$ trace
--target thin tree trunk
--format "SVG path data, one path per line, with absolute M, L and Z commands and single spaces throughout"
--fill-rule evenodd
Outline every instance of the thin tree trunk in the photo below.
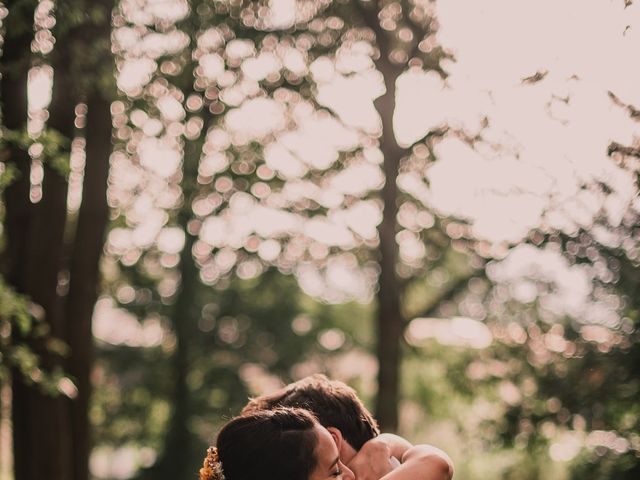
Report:
M 204 108 L 203 113 L 203 126 L 199 136 L 192 140 L 185 140 L 183 160 L 183 172 L 181 184 L 184 199 L 178 215 L 177 222 L 185 236 L 185 243 L 180 255 L 180 284 L 177 298 L 171 314 L 171 322 L 176 338 L 176 345 L 172 360 L 174 377 L 173 410 L 166 435 L 163 452 L 157 461 L 142 477 L 152 480 L 173 480 L 177 478 L 188 478 L 197 470 L 190 463 L 191 457 L 190 447 L 194 440 L 188 424 L 191 413 L 190 394 L 187 379 L 190 370 L 189 347 L 195 332 L 199 314 L 197 299 L 197 292 L 199 284 L 199 270 L 193 257 L 193 247 L 197 239 L 197 233 L 189 231 L 189 223 L 193 218 L 192 203 L 197 193 L 198 168 L 206 135 L 215 117 Z M 190 34 L 193 44 L 197 42 L 196 35 L 200 28 L 207 27 L 202 24 L 203 16 L 189 17 L 185 22 L 185 30 Z M 183 90 L 186 98 L 194 92 L 194 64 L 184 70 L 192 74 L 185 77 L 187 82 Z M 192 11 L 195 12 L 200 4 L 207 5 L 203 2 L 192 2 Z
M 383 166 L 385 181 L 382 191 L 383 211 L 383 219 L 378 228 L 379 242 L 379 267 L 380 271 L 377 296 L 378 304 L 376 324 L 377 330 L 377 356 L 379 365 L 378 378 L 378 393 L 376 399 L 375 412 L 381 428 L 385 431 L 396 431 L 398 426 L 398 410 L 400 383 L 401 349 L 404 322 L 400 305 L 401 288 L 397 278 L 396 269 L 398 247 L 396 242 L 398 202 L 397 178 L 401 159 L 409 152 L 398 145 L 393 129 L 393 119 L 396 103 L 396 81 L 403 71 L 404 65 L 395 64 L 390 61 L 391 42 L 387 32 L 381 27 L 378 15 L 380 6 L 375 2 L 370 6 L 359 0 L 355 0 L 354 5 L 366 25 L 375 33 L 379 54 L 374 61 L 377 69 L 382 73 L 386 92 L 373 102 L 381 120 L 382 130 L 379 140 L 384 159 Z
M 85 132 L 85 163 L 82 196 L 69 262 L 69 292 L 65 303 L 66 331 L 65 338 L 70 348 L 70 356 L 67 363 L 67 372 L 75 379 L 78 389 L 77 397 L 68 401 L 71 430 L 74 444 L 73 475 L 69 480 L 89 480 L 89 462 L 92 445 L 91 427 L 89 417 L 90 400 L 92 395 L 91 374 L 94 361 L 94 347 L 92 329 L 92 316 L 100 285 L 100 263 L 109 216 L 107 193 L 110 159 L 112 148 L 112 121 L 110 107 L 116 96 L 115 81 L 109 78 L 114 76 L 115 66 L 111 51 L 111 22 L 114 0 L 93 0 L 91 5 L 94 10 L 90 21 L 76 31 L 70 41 L 90 43 L 95 57 L 81 67 L 86 73 L 100 80 L 86 91 L 88 109 Z
M 397 229 L 398 195 L 397 182 L 400 160 L 407 153 L 398 144 L 394 134 L 392 121 L 395 108 L 396 81 L 402 71 L 400 67 L 392 65 L 382 56 L 376 63 L 384 78 L 386 93 L 377 99 L 374 103 L 382 122 L 382 134 L 380 138 L 380 145 L 384 158 L 384 166 L 385 184 L 382 189 L 383 211 L 383 219 L 378 228 L 379 240 L 379 264 L 380 270 L 378 294 L 377 329 L 378 333 L 377 354 L 379 363 L 378 382 L 378 391 L 375 410 L 378 421 L 383 431 L 396 431 L 398 426 L 398 403 L 400 383 L 401 347 L 404 324 L 400 304 L 400 288 L 396 272 L 397 253 L 398 249 L 396 238 Z
M 191 253 L 198 236 L 189 232 L 188 224 L 193 217 L 191 205 L 197 191 L 197 183 L 198 167 L 204 141 L 213 118 L 207 111 L 200 138 L 186 142 L 184 152 L 182 187 L 184 202 L 178 215 L 178 224 L 185 236 L 185 243 L 180 256 L 180 286 L 177 299 L 172 312 L 171 321 L 176 338 L 176 345 L 173 357 L 174 388 L 173 395 L 173 410 L 162 455 L 156 463 L 143 477 L 155 480 L 172 480 L 176 478 L 186 478 L 190 471 L 190 448 L 192 437 L 188 424 L 191 413 L 187 377 L 190 370 L 190 362 L 188 352 L 198 318 L 197 294 L 199 270 Z
M 59 273 L 62 265 L 63 242 L 66 220 L 67 181 L 63 175 L 51 166 L 45 158 L 41 200 L 33 206 L 27 256 L 23 260 L 26 264 L 27 284 L 26 292 L 34 302 L 42 306 L 46 323 L 52 336 L 64 340 L 65 332 L 60 300 L 57 290 Z M 27 472 L 16 480 L 35 480 L 43 478 L 54 480 L 67 480 L 71 478 L 72 440 L 67 406 L 64 398 L 48 395 L 33 387 L 24 385 L 14 385 L 14 406 L 20 406 L 16 413 L 22 416 L 23 429 L 21 433 L 24 443 L 17 443 L 14 447 L 17 467 Z M 49 125 L 69 139 L 74 134 L 74 102 L 70 95 L 70 79 L 65 70 L 66 65 L 61 62 L 56 65 Z M 56 354 L 48 351 L 37 339 L 32 345 L 47 372 L 62 367 L 62 359 Z M 27 463 L 18 467 L 21 462 Z
M 174 313 L 171 317 L 173 328 L 176 338 L 176 344 L 173 356 L 174 391 L 172 400 L 173 410 L 162 455 L 158 461 L 151 469 L 149 478 L 155 480 L 169 480 L 177 478 L 183 478 L 189 467 L 190 449 L 192 437 L 188 427 L 190 412 L 189 391 L 187 381 L 189 370 L 189 362 L 188 351 L 193 327 L 198 322 L 195 314 L 197 279 L 198 272 L 192 254 L 192 249 L 195 242 L 195 237 L 187 233 L 185 227 L 186 239 L 180 260 L 181 285 L 177 300 L 174 306 Z
M 17 479 L 33 480 L 44 478 L 65 480 L 70 478 L 70 464 L 72 456 L 72 440 L 69 434 L 69 420 L 64 399 L 46 394 L 30 385 L 15 385 L 13 407 L 19 406 L 16 413 L 22 417 L 23 429 L 21 433 L 24 443 L 15 444 L 16 465 L 20 460 L 26 461 L 25 469 L 30 473 Z M 27 293 L 35 302 L 43 307 L 45 314 L 45 320 L 51 334 L 57 338 L 63 338 L 62 323 L 58 310 L 59 306 L 56 290 L 62 250 L 61 246 L 64 227 L 64 210 L 66 206 L 66 183 L 55 173 L 47 172 L 43 186 L 43 198 L 37 206 L 27 259 L 28 277 Z M 30 344 L 40 358 L 42 365 L 47 372 L 62 366 L 62 362 L 58 355 L 47 350 L 39 339 Z M 22 383 L 19 377 L 15 383 Z
M 7 242 L 4 265 L 8 282 L 20 293 L 27 293 L 27 274 L 24 264 L 27 254 L 28 241 L 31 223 L 31 212 L 33 207 L 29 199 L 30 185 L 30 158 L 26 151 L 13 144 L 7 152 L 18 173 L 18 178 L 4 191 L 6 212 L 5 225 Z M 30 459 L 29 454 L 30 445 L 29 424 L 29 402 L 22 401 L 26 398 L 26 386 L 20 372 L 14 370 L 12 385 L 12 414 L 15 479 L 29 478 Z M 27 73 L 26 69 L 12 77 L 4 73 L 2 80 L 2 89 L 5 127 L 18 131 L 26 126 L 27 110 L 26 88 L 27 82 Z M 13 336 L 18 336 L 16 331 Z
M 94 348 L 92 332 L 92 315 L 98 293 L 99 279 L 99 262 L 101 257 L 105 232 L 108 220 L 107 187 L 110 154 L 112 149 L 112 127 L 110 109 L 110 101 L 97 92 L 89 96 L 86 133 L 86 160 L 84 176 L 82 202 L 80 207 L 74 245 L 70 263 L 70 286 L 66 304 L 66 314 L 67 326 L 66 338 L 71 351 L 67 368 L 68 373 L 76 380 L 79 395 L 70 401 L 71 415 L 71 425 L 74 444 L 74 456 L 73 480 L 89 480 L 89 458 L 91 447 L 91 438 L 88 412 L 92 388 L 90 378 L 94 357 Z
M 3 22 L 6 26 L 4 37 L 3 54 L 0 65 L 2 72 L 0 83 L 0 97 L 2 101 L 2 119 L 4 127 L 16 133 L 26 131 L 28 114 L 27 95 L 27 83 L 31 54 L 30 46 L 33 38 L 33 31 L 23 27 L 18 31 L 20 23 L 32 25 L 34 9 L 38 2 L 34 0 L 23 4 L 21 9 L 11 9 L 8 16 Z M 16 168 L 18 176 L 4 191 L 5 215 L 5 226 L 7 245 L 2 260 L 2 271 L 11 285 L 20 293 L 26 292 L 26 271 L 23 266 L 26 255 L 27 242 L 30 222 L 31 204 L 29 200 L 30 182 L 30 158 L 25 147 L 10 143 L 2 154 L 7 164 Z

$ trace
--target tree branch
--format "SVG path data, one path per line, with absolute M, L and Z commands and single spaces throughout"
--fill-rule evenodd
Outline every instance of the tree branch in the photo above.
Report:
M 360 13 L 361 17 L 364 22 L 377 36 L 383 32 L 378 19 L 378 11 L 376 8 L 372 8 L 365 6 L 363 0 L 356 0 L 353 4 L 358 12 Z M 374 0 L 370 0 L 366 3 L 374 3 Z
M 380 50 L 380 58 L 384 57 L 386 61 L 390 52 L 388 48 L 388 43 L 385 37 L 385 33 L 380 24 L 378 16 L 378 8 L 372 8 L 365 6 L 363 0 L 356 0 L 352 3 L 360 14 L 363 21 L 374 33 L 376 37 L 376 41 L 377 45 Z M 369 3 L 377 2 L 377 0 L 369 0 Z
M 608 155 L 612 155 L 614 153 L 620 153 L 624 155 L 631 156 L 638 158 L 640 158 L 640 147 L 635 147 L 625 146 L 616 142 L 610 142 L 608 149 Z
M 640 109 L 635 108 L 633 105 L 624 102 L 617 96 L 611 91 L 607 91 L 609 96 L 616 105 L 621 107 L 627 110 L 631 118 L 635 120 L 640 121 Z
M 420 313 L 414 316 L 414 318 L 421 317 L 432 317 L 443 303 L 452 300 L 456 295 L 464 290 L 471 279 L 476 278 L 484 278 L 486 277 L 484 268 L 480 268 L 472 271 L 465 275 L 464 275 L 448 285 L 445 289 L 441 291 L 439 296 L 435 299 Z
M 409 54 L 409 58 L 418 57 L 421 53 L 419 46 L 422 40 L 428 35 L 430 28 L 424 25 L 420 25 L 411 17 L 411 13 L 414 7 L 410 2 L 410 0 L 402 0 L 403 18 L 405 22 L 412 32 L 414 41 L 413 45 Z

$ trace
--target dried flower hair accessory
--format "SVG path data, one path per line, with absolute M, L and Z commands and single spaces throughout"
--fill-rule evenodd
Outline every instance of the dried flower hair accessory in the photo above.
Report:
M 200 480 L 225 480 L 221 462 L 220 463 L 217 447 L 210 446 L 207 450 L 207 455 L 204 460 L 203 465 L 199 472 Z

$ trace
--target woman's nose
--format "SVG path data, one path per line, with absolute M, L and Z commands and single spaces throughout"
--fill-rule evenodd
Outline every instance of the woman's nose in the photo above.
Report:
M 341 468 L 343 472 L 343 478 L 346 480 L 352 480 L 356 479 L 354 473 L 345 465 L 343 463 Z

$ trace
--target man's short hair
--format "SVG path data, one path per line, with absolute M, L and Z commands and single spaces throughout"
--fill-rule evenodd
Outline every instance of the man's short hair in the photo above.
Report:
M 242 415 L 260 410 L 270 410 L 277 407 L 298 407 L 306 409 L 312 412 L 323 426 L 337 428 L 345 439 L 354 449 L 359 450 L 365 442 L 376 436 L 380 433 L 377 423 L 371 414 L 364 406 L 353 389 L 342 382 L 328 379 L 325 375 L 315 374 L 288 385 L 273 393 L 251 399 L 242 411 Z

